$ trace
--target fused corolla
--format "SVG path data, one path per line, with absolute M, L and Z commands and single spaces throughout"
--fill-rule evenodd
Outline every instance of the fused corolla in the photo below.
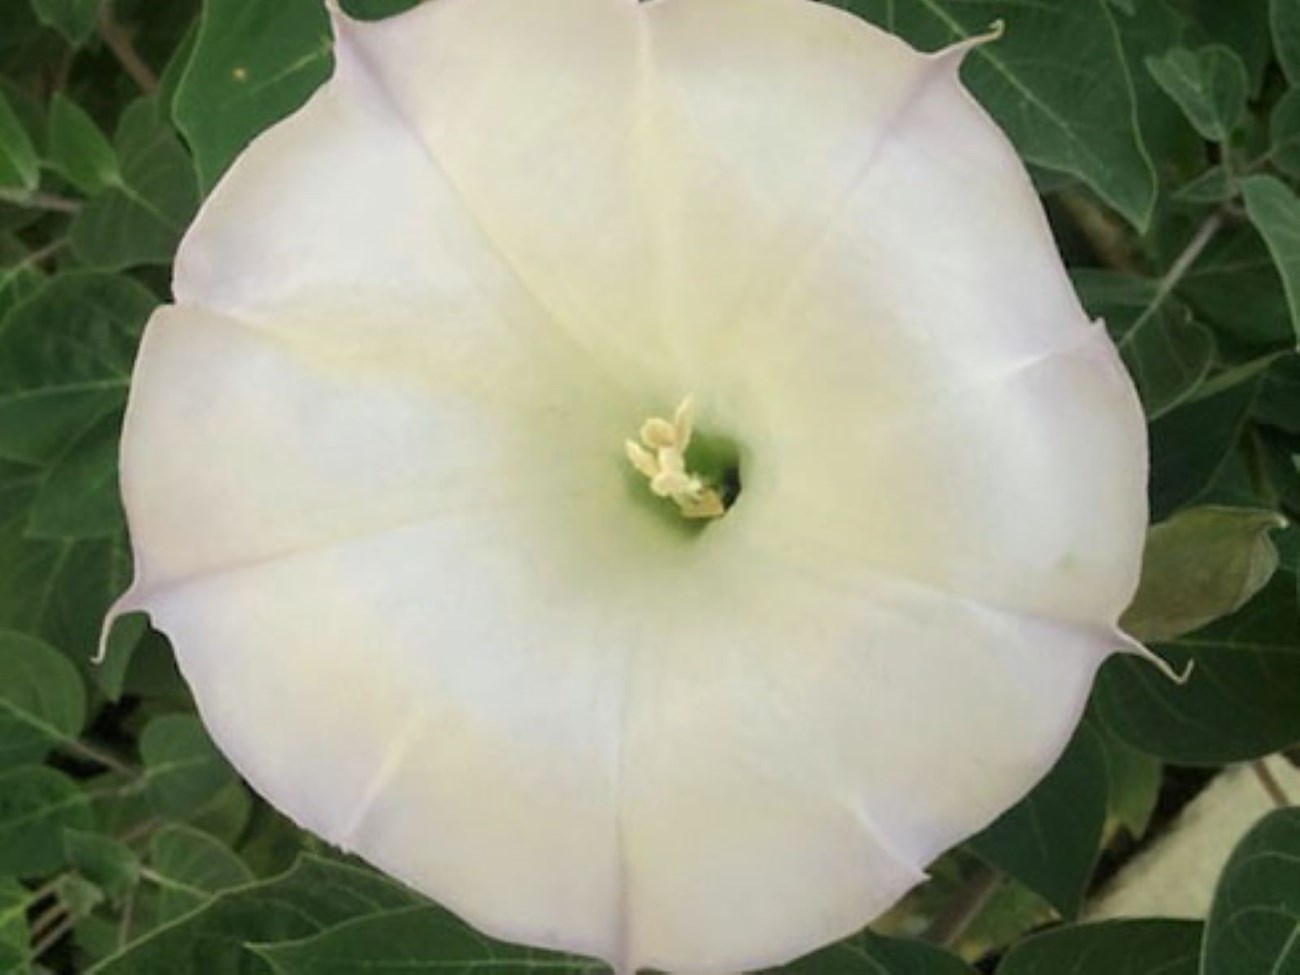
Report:
M 122 479 L 138 572 L 118 611 L 144 610 L 170 638 L 210 733 L 255 789 L 295 821 L 376 864 L 497 937 L 601 957 L 623 972 L 729 973 L 778 963 L 859 929 L 921 880 L 927 863 L 1021 798 L 1069 740 L 1100 661 L 1124 644 L 1114 625 L 1136 586 L 1145 520 L 1146 436 L 1138 402 L 1105 331 L 1086 319 L 1061 265 L 1037 198 L 1010 144 L 958 82 L 959 49 L 927 55 L 841 11 L 802 0 L 432 0 L 395 19 L 364 25 L 334 14 L 336 73 L 301 110 L 257 139 L 232 166 L 185 237 L 175 269 L 175 303 L 155 314 L 141 348 L 123 442 Z

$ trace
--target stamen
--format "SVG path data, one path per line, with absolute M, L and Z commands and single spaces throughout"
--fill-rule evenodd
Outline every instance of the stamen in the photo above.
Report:
M 625 452 L 632 467 L 649 480 L 649 486 L 655 495 L 671 499 L 686 519 L 705 519 L 721 517 L 726 510 L 720 494 L 701 478 L 687 470 L 685 455 L 692 437 L 694 412 L 692 399 L 687 396 L 677 408 L 671 421 L 656 417 L 648 418 L 639 430 L 640 444 L 630 440 L 625 442 Z

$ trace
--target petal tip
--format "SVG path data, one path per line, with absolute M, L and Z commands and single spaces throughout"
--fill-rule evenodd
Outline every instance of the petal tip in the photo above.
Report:
M 1195 669 L 1195 660 L 1189 660 L 1181 670 L 1176 669 L 1171 663 L 1147 647 L 1137 639 L 1117 628 L 1115 632 L 1123 644 L 1121 652 L 1137 656 L 1151 663 L 1176 685 L 1183 686 L 1189 681 Z
M 968 53 L 987 44 L 994 43 L 1000 40 L 1006 33 L 1006 22 L 1000 18 L 990 23 L 988 27 L 983 33 L 972 36 L 956 42 L 936 52 L 931 56 L 951 64 L 954 68 L 959 68 Z

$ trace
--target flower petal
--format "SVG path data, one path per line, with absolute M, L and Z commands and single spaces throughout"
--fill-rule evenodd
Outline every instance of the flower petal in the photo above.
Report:
M 871 572 L 857 565 L 754 536 L 737 524 L 699 601 L 634 661 L 623 777 L 631 955 L 642 965 L 675 972 L 728 972 L 770 965 L 852 932 L 911 888 L 936 854 L 981 828 L 1026 792 L 1062 751 L 1080 715 L 1096 668 L 1116 644 L 1108 632 L 1022 617 Z
M 791 0 L 435 0 L 391 21 L 365 26 L 336 15 L 338 73 L 302 111 L 261 138 L 232 168 L 183 244 L 175 286 L 179 307 L 158 313 L 141 353 L 123 446 L 124 492 L 140 569 L 126 607 L 147 609 L 169 635 L 213 737 L 273 804 L 505 938 L 701 975 L 769 965 L 853 930 L 915 883 L 928 859 L 981 827 L 1030 788 L 1064 747 L 1136 578 L 1145 514 L 1143 425 L 1135 397 L 1104 334 L 1086 321 L 1056 258 L 1040 207 L 1009 145 L 958 85 L 956 51 L 927 57 L 834 9 Z M 741 494 L 731 511 L 693 537 L 664 530 L 623 453 L 647 416 L 662 415 L 692 392 L 702 437 L 733 437 L 741 452 Z
M 366 65 L 474 211 L 485 231 L 543 302 L 567 320 L 620 370 L 665 387 L 658 398 L 674 400 L 695 387 L 702 342 L 731 328 L 761 282 L 784 279 L 793 243 L 816 233 L 935 67 L 899 41 L 839 10 L 788 0 L 668 0 L 643 4 L 620 0 L 439 0 L 375 25 L 339 21 L 340 46 Z
M 198 579 L 150 594 L 147 609 L 171 638 L 206 725 L 252 786 L 298 823 L 366 858 L 503 938 L 603 955 L 617 954 L 618 884 L 614 761 L 622 703 L 623 647 L 601 605 L 584 605 L 569 588 L 547 593 L 542 577 L 570 572 L 565 525 L 540 503 L 532 510 L 462 513 Z M 612 572 L 608 548 L 587 553 Z
M 368 532 L 381 531 L 457 505 L 479 507 L 525 494 L 550 494 L 592 472 L 617 470 L 618 444 L 641 419 L 642 403 L 629 404 L 616 375 L 597 367 L 505 265 L 405 126 L 363 72 L 350 71 L 345 58 L 338 75 L 301 111 L 263 136 L 239 159 L 208 202 L 183 244 L 174 286 L 180 307 L 162 310 L 151 324 L 139 357 L 124 443 L 124 492 L 140 562 L 137 590 Z
M 790 382 L 788 405 L 769 430 L 772 457 L 747 476 L 755 534 L 779 533 L 825 554 L 1013 611 L 1081 624 L 1112 625 L 1131 599 L 1137 583 L 1146 519 L 1146 433 L 1132 386 L 1104 330 L 1097 325 L 1076 348 L 1031 360 L 1001 373 L 952 378 L 954 386 L 895 414 L 850 406 L 864 398 L 854 387 L 871 379 L 846 375 L 839 364 L 854 352 L 830 348 L 792 355 L 778 367 Z M 823 418 L 856 408 L 860 421 L 832 426 Z

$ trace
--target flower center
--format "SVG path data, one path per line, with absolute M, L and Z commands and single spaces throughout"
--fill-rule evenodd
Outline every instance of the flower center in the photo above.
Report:
M 725 514 L 727 507 L 726 486 L 688 468 L 687 454 L 693 439 L 693 401 L 688 395 L 678 406 L 671 420 L 652 416 L 641 425 L 638 442 L 631 440 L 625 442 L 626 455 L 633 468 L 645 477 L 653 494 L 661 498 L 670 499 L 684 518 L 694 520 L 715 519 Z

